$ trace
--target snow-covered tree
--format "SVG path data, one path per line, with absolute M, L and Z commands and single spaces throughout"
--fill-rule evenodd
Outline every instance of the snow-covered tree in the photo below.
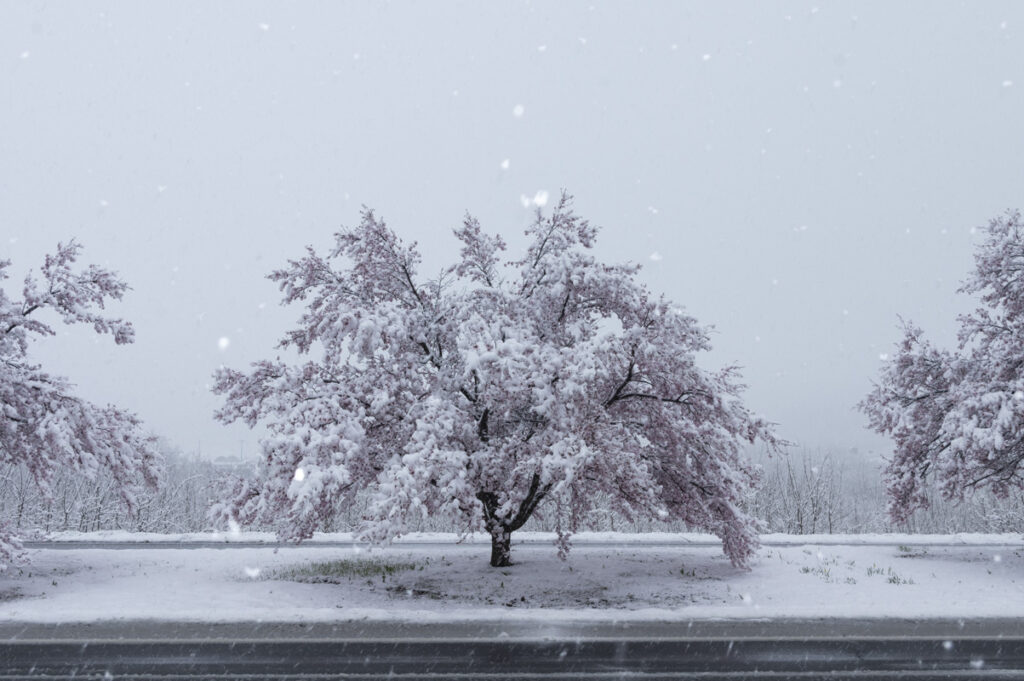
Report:
M 603 265 L 590 254 L 597 230 L 572 212 L 570 198 L 564 195 L 549 218 L 539 214 L 526 233 L 530 244 L 521 258 L 502 264 L 503 239 L 485 233 L 469 216 L 455 234 L 462 244 L 460 260 L 432 281 L 419 279 L 417 245 L 405 245 L 371 210 L 364 210 L 359 227 L 335 234 L 335 246 L 324 258 L 313 250 L 270 276 L 283 291 L 284 302 L 306 305 L 298 325 L 280 344 L 312 359 L 296 366 L 280 360 L 257 362 L 249 373 L 220 369 L 213 389 L 226 397 L 218 419 L 267 425 L 262 474 L 257 483 L 238 482 L 231 499 L 216 510 L 224 519 L 243 522 L 278 518 L 282 539 L 308 538 L 321 520 L 363 488 L 374 490 L 362 536 L 378 543 L 403 534 L 415 517 L 442 513 L 467 531 L 483 529 L 492 537 L 491 565 L 509 565 L 510 537 L 542 503 L 560 504 L 570 519 L 558 536 L 563 556 L 577 519 L 593 505 L 595 497 L 610 498 L 620 513 L 686 521 L 721 536 L 725 552 L 736 565 L 746 565 L 757 544 L 757 523 L 739 508 L 755 479 L 755 470 L 741 455 L 742 443 L 763 440 L 771 449 L 780 445 L 768 423 L 751 415 L 741 402 L 735 367 L 712 374 L 696 366 L 695 355 L 709 348 L 708 332 L 667 299 L 654 297 L 636 279 L 638 265 Z
M 904 337 L 891 359 L 883 365 L 879 382 L 860 405 L 869 418 L 871 428 L 894 439 L 894 453 L 885 473 L 893 520 L 904 521 L 915 509 L 928 506 L 928 485 L 934 482 L 947 499 L 963 499 L 966 493 L 986 486 L 999 497 L 1022 487 L 1021 464 L 1024 459 L 1024 229 L 1019 212 L 1011 212 L 990 222 L 975 255 L 975 269 L 958 290 L 962 293 L 979 295 L 981 304 L 972 314 L 960 315 L 958 345 L 953 351 L 933 347 L 914 324 L 906 323 Z
M 58 245 L 55 254 L 46 256 L 39 278 L 30 273 L 24 280 L 20 299 L 14 299 L 0 286 L 0 463 L 26 466 L 43 496 L 50 495 L 50 482 L 59 470 L 74 470 L 93 478 L 101 471 L 111 475 L 122 498 L 130 507 L 142 486 L 156 486 L 159 460 L 154 438 L 144 433 L 136 416 L 113 406 L 98 406 L 74 395 L 68 379 L 50 374 L 29 359 L 28 352 L 33 341 L 56 334 L 46 315 L 65 324 L 88 323 L 98 334 L 111 334 L 117 344 L 131 343 L 135 335 L 129 322 L 101 315 L 107 300 L 120 300 L 129 287 L 112 272 L 93 265 L 78 271 L 72 269 L 81 248 L 75 241 Z M 5 564 L 21 555 L 20 542 L 6 522 L 0 525 L 0 560 Z M 8 278 L 9 259 L 0 261 L 0 283 Z

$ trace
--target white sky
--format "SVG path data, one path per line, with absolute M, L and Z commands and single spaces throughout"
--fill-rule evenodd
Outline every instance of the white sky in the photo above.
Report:
M 206 392 L 211 373 L 221 363 L 239 368 L 268 355 L 300 310 L 279 310 L 275 287 L 261 277 L 309 244 L 326 247 L 335 228 L 356 223 L 360 204 L 372 205 L 402 236 L 420 241 L 431 271 L 458 254 L 450 231 L 468 210 L 514 243 L 531 216 L 520 198 L 569 188 L 582 215 L 603 227 L 597 250 L 606 259 L 644 262 L 643 279 L 718 329 L 707 365 L 742 364 L 751 407 L 779 423 L 781 435 L 806 446 L 883 451 L 887 443 L 867 432 L 854 404 L 868 391 L 880 358 L 899 337 L 897 314 L 913 319 L 943 343 L 953 339 L 955 314 L 968 305 L 953 292 L 971 264 L 972 228 L 1021 203 L 1024 103 L 1024 5 L 1017 3 L 589 3 L 176 3 L 3 3 L 0 15 L 0 257 L 11 257 L 19 271 L 36 266 L 57 241 L 75 237 L 86 245 L 85 259 L 117 269 L 135 289 L 115 311 L 137 324 L 137 343 L 126 350 L 76 332 L 47 341 L 35 356 L 78 383 L 84 396 L 127 406 L 184 449 L 211 455 L 255 451 L 255 437 L 244 428 L 223 428 L 210 418 L 219 401 Z

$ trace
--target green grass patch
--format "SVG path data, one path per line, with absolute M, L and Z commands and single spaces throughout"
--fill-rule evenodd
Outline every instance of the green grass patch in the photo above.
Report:
M 378 577 L 381 582 L 386 582 L 388 578 L 400 572 L 420 569 L 424 567 L 415 563 L 390 560 L 382 558 L 355 558 L 302 564 L 279 569 L 272 572 L 268 577 L 274 579 L 311 583 L 338 583 L 355 578 L 367 578 L 375 581 Z
M 891 584 L 902 585 L 911 585 L 916 584 L 912 578 L 905 578 L 894 571 L 891 566 L 885 569 L 874 564 L 866 570 L 869 577 L 876 575 L 881 575 L 887 577 L 886 581 Z

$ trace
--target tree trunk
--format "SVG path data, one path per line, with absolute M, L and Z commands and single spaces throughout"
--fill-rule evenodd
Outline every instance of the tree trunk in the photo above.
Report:
M 510 544 L 511 532 L 503 528 L 492 531 L 492 548 L 490 562 L 491 567 L 505 567 L 511 565 L 510 556 Z

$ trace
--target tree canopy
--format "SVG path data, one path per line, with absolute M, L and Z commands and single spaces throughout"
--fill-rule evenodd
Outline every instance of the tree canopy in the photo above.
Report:
M 0 461 L 27 466 L 43 495 L 50 494 L 50 481 L 61 468 L 69 468 L 94 478 L 102 470 L 112 475 L 123 501 L 131 506 L 140 487 L 157 485 L 160 459 L 154 437 L 145 433 L 136 415 L 111 405 L 99 406 L 74 395 L 72 384 L 64 377 L 53 375 L 29 359 L 31 344 L 41 338 L 55 335 L 54 327 L 43 316 L 48 314 L 67 324 L 89 324 L 99 334 L 110 334 L 118 345 L 134 342 L 134 330 L 129 322 L 101 314 L 108 300 L 120 300 L 129 287 L 115 273 L 93 265 L 79 271 L 73 268 L 82 246 L 73 241 L 58 245 L 55 254 L 46 256 L 39 278 L 30 273 L 24 280 L 20 299 L 13 298 L 0 286 Z M 20 555 L 20 541 L 9 525 L 0 526 L 0 559 L 7 562 Z M 0 261 L 0 282 L 9 279 L 10 260 Z
M 540 213 L 526 232 L 529 244 L 520 257 L 502 262 L 503 239 L 487 233 L 468 215 L 455 234 L 461 243 L 460 259 L 433 279 L 420 279 L 417 244 L 406 245 L 372 210 L 364 210 L 358 227 L 336 233 L 334 247 L 324 257 L 310 247 L 305 256 L 270 274 L 283 293 L 283 303 L 305 306 L 298 324 L 280 343 L 307 358 L 302 363 L 262 360 L 245 373 L 223 367 L 216 375 L 214 390 L 226 398 L 217 418 L 267 426 L 261 474 L 256 482 L 240 481 L 218 513 L 231 520 L 276 522 L 283 539 L 308 538 L 323 518 L 366 488 L 372 496 L 361 535 L 384 542 L 407 531 L 414 519 L 443 514 L 466 531 L 484 530 L 492 536 L 491 565 L 509 564 L 509 537 L 543 504 L 553 502 L 567 510 L 568 522 L 558 533 L 562 552 L 582 516 L 600 502 L 625 515 L 677 519 L 719 535 L 732 562 L 746 566 L 757 544 L 757 523 L 740 508 L 757 475 L 742 454 L 742 443 L 760 440 L 773 449 L 780 444 L 769 424 L 743 407 L 736 368 L 711 373 L 697 366 L 696 355 L 710 348 L 708 331 L 667 298 L 654 296 L 637 280 L 638 266 L 598 263 L 591 251 L 598 230 L 573 213 L 570 197 L 564 195 L 547 218 Z
M 979 297 L 981 304 L 972 313 L 959 316 L 958 343 L 953 350 L 937 348 L 924 338 L 922 330 L 910 322 L 905 323 L 904 336 L 893 356 L 883 365 L 878 383 L 861 404 L 874 430 L 892 437 L 895 450 L 886 470 L 891 515 L 895 521 L 905 520 L 915 509 L 928 506 L 927 489 L 934 482 L 946 498 L 959 499 L 971 491 L 985 487 L 1002 496 L 1022 485 L 1020 470 L 1024 455 L 1024 249 L 1024 232 L 1019 211 L 991 220 L 975 253 L 975 267 L 958 291 Z

